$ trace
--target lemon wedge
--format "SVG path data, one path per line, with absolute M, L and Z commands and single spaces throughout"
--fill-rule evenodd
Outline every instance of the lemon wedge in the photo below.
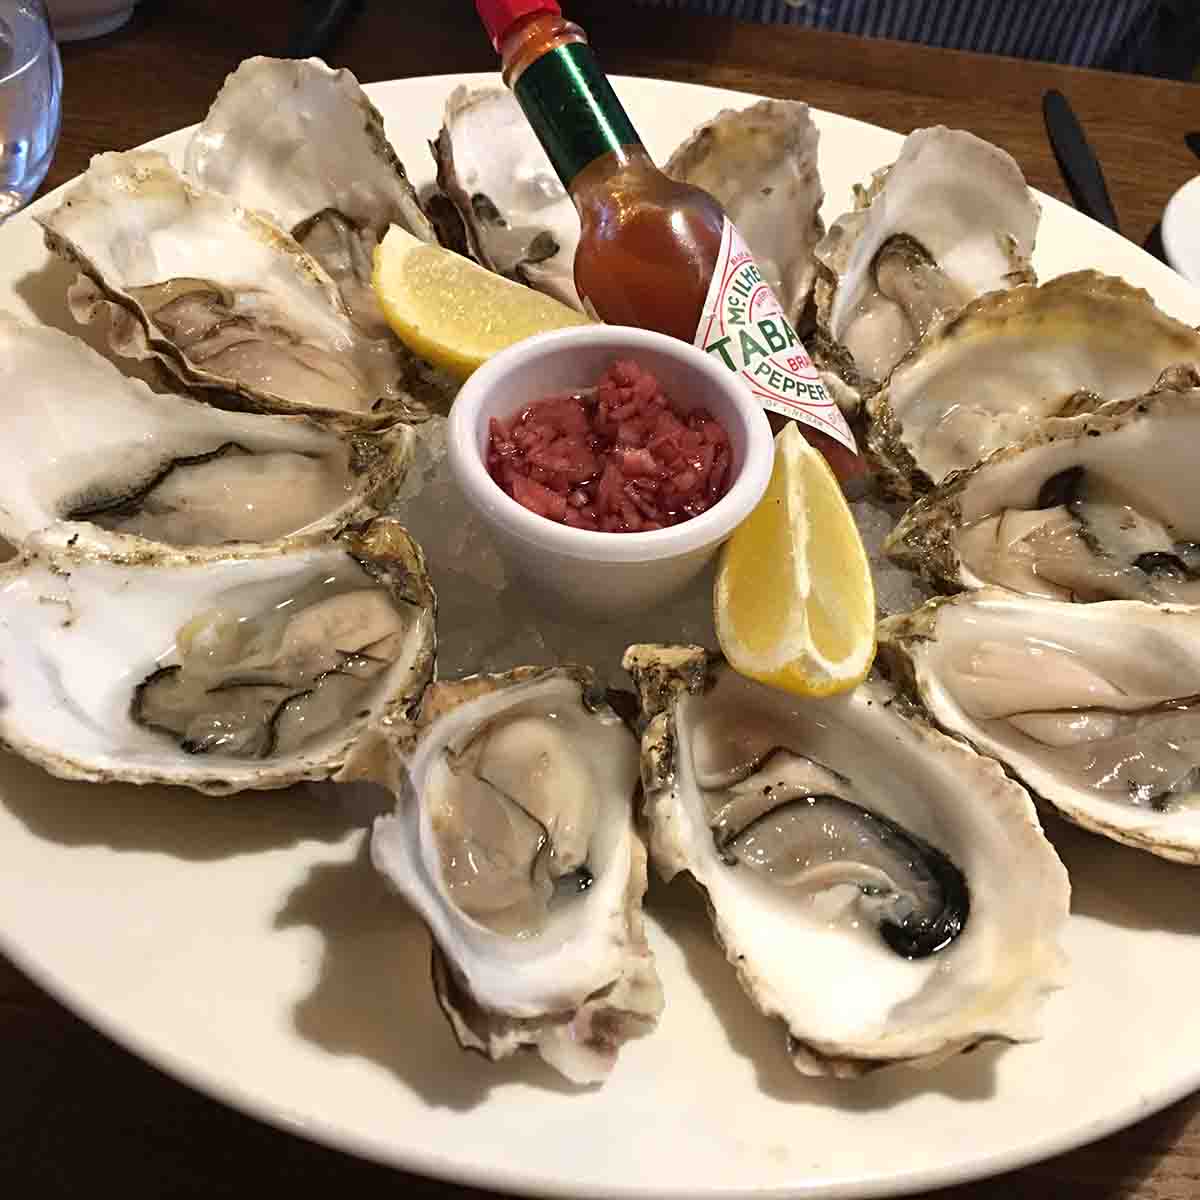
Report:
M 533 334 L 564 327 L 588 323 L 588 318 L 563 304 L 524 285 L 508 280 L 445 248 L 422 241 L 396 225 L 391 227 L 375 251 L 372 284 L 386 319 L 397 336 L 416 353 L 459 379 L 465 379 L 493 354 Z
M 875 653 L 875 596 L 869 563 L 853 518 L 836 479 L 823 457 L 805 441 L 797 426 L 791 422 L 776 436 L 774 469 L 765 496 L 723 547 L 714 588 L 715 625 L 720 647 L 733 668 L 746 676 L 803 696 L 823 696 L 854 688 L 867 674 Z

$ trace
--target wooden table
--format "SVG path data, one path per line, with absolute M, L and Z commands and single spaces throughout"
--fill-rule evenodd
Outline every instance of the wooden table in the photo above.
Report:
M 1200 86 L 1070 69 L 892 43 L 663 13 L 646 13 L 633 25 L 618 0 L 574 0 L 570 12 L 588 28 L 609 71 L 664 77 L 788 97 L 904 132 L 937 122 L 966 128 L 1010 150 L 1034 186 L 1067 199 L 1042 130 L 1040 95 L 1055 86 L 1071 98 L 1106 169 L 1114 202 L 1128 235 L 1141 243 L 1155 224 L 1169 195 L 1198 169 L 1181 136 L 1200 125 Z M 481 1195 L 355 1161 L 246 1119 L 176 1084 L 91 1031 L 0 958 L 0 1192 L 16 1200 L 82 1196 L 93 1189 L 178 1200 L 248 1195 L 254 1188 L 272 1196 L 398 1195 L 459 1200 Z M 109 38 L 64 47 L 65 93 L 63 131 L 48 187 L 80 173 L 94 152 L 128 147 L 201 118 L 224 76 L 247 54 L 282 52 L 300 5 L 279 0 L 220 5 L 209 0 L 144 0 L 130 26 Z M 1051 1200 L 1188 1200 L 1200 1194 L 1200 1094 L 1103 1142 L 1004 1178 L 939 1193 L 943 1200 Z M 332 63 L 352 67 L 362 81 L 489 68 L 495 64 L 467 0 L 370 4 L 327 54 Z M 1182 999 L 1180 1020 L 1194 1019 L 1189 999 Z

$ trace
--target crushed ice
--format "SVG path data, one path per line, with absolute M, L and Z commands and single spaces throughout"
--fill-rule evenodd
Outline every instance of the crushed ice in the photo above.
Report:
M 445 679 L 478 672 L 503 671 L 519 665 L 551 665 L 572 662 L 591 666 L 607 686 L 627 688 L 630 682 L 620 666 L 621 655 L 632 641 L 691 643 L 717 648 L 711 613 L 712 572 L 706 571 L 673 602 L 636 618 L 609 624 L 535 603 L 525 582 L 510 577 L 487 532 L 453 482 L 446 454 L 446 420 L 437 416 L 419 427 L 415 460 L 391 510 L 423 547 L 438 600 L 438 676 Z M 911 609 L 929 595 L 915 578 L 881 557 L 882 541 L 895 523 L 895 513 L 874 500 L 860 500 L 851 505 L 872 564 L 880 614 Z

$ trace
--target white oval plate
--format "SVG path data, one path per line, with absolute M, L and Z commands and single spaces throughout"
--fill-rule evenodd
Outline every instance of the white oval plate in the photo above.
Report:
M 1200 284 L 1200 176 L 1196 176 L 1177 190 L 1168 202 L 1161 223 L 1161 235 L 1166 256 L 1173 267 L 1193 283 Z
M 0 947 L 41 984 L 109 1036 L 188 1083 L 293 1132 L 408 1169 L 494 1188 L 579 1197 L 875 1196 L 965 1181 L 1057 1153 L 1134 1121 L 1200 1085 L 1200 1026 L 1179 1002 L 1200 990 L 1200 918 L 1196 873 L 1057 825 L 1051 831 L 1076 885 L 1067 940 L 1073 982 L 1049 1000 L 1044 1041 L 1027 1046 L 978 1051 L 927 1074 L 894 1069 L 857 1082 L 803 1080 L 783 1058 L 781 1030 L 754 1012 L 710 938 L 706 918 L 685 887 L 655 890 L 649 932 L 662 974 L 668 1005 L 658 1032 L 627 1046 L 605 1087 L 575 1092 L 533 1060 L 494 1066 L 458 1050 L 429 993 L 427 937 L 412 914 L 377 881 L 362 855 L 364 813 L 351 789 L 210 799 L 164 789 L 66 784 L 18 760 L 0 757 Z M 1035 262 L 1042 278 L 1089 265 L 1125 275 L 1182 320 L 1200 323 L 1200 293 L 1134 246 L 1046 197 Z M 72 329 L 61 294 L 72 273 L 48 257 L 35 224 L 24 214 L 0 228 L 0 306 Z M 617 85 L 653 153 L 661 159 L 700 121 L 723 107 L 751 103 L 746 94 L 627 78 Z M 368 89 L 388 119 L 389 132 L 418 187 L 433 177 L 426 139 L 437 132 L 444 99 L 460 77 L 382 83 Z M 827 221 L 849 205 L 852 184 L 895 157 L 898 134 L 818 112 Z M 178 155 L 183 132 L 160 143 Z

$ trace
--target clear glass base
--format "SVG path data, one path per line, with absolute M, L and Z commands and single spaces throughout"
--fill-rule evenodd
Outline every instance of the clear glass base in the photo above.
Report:
M 0 16 L 0 221 L 15 211 L 37 191 L 51 163 L 60 127 L 61 67 L 56 44 L 50 36 L 42 3 L 24 2 L 6 6 Z

